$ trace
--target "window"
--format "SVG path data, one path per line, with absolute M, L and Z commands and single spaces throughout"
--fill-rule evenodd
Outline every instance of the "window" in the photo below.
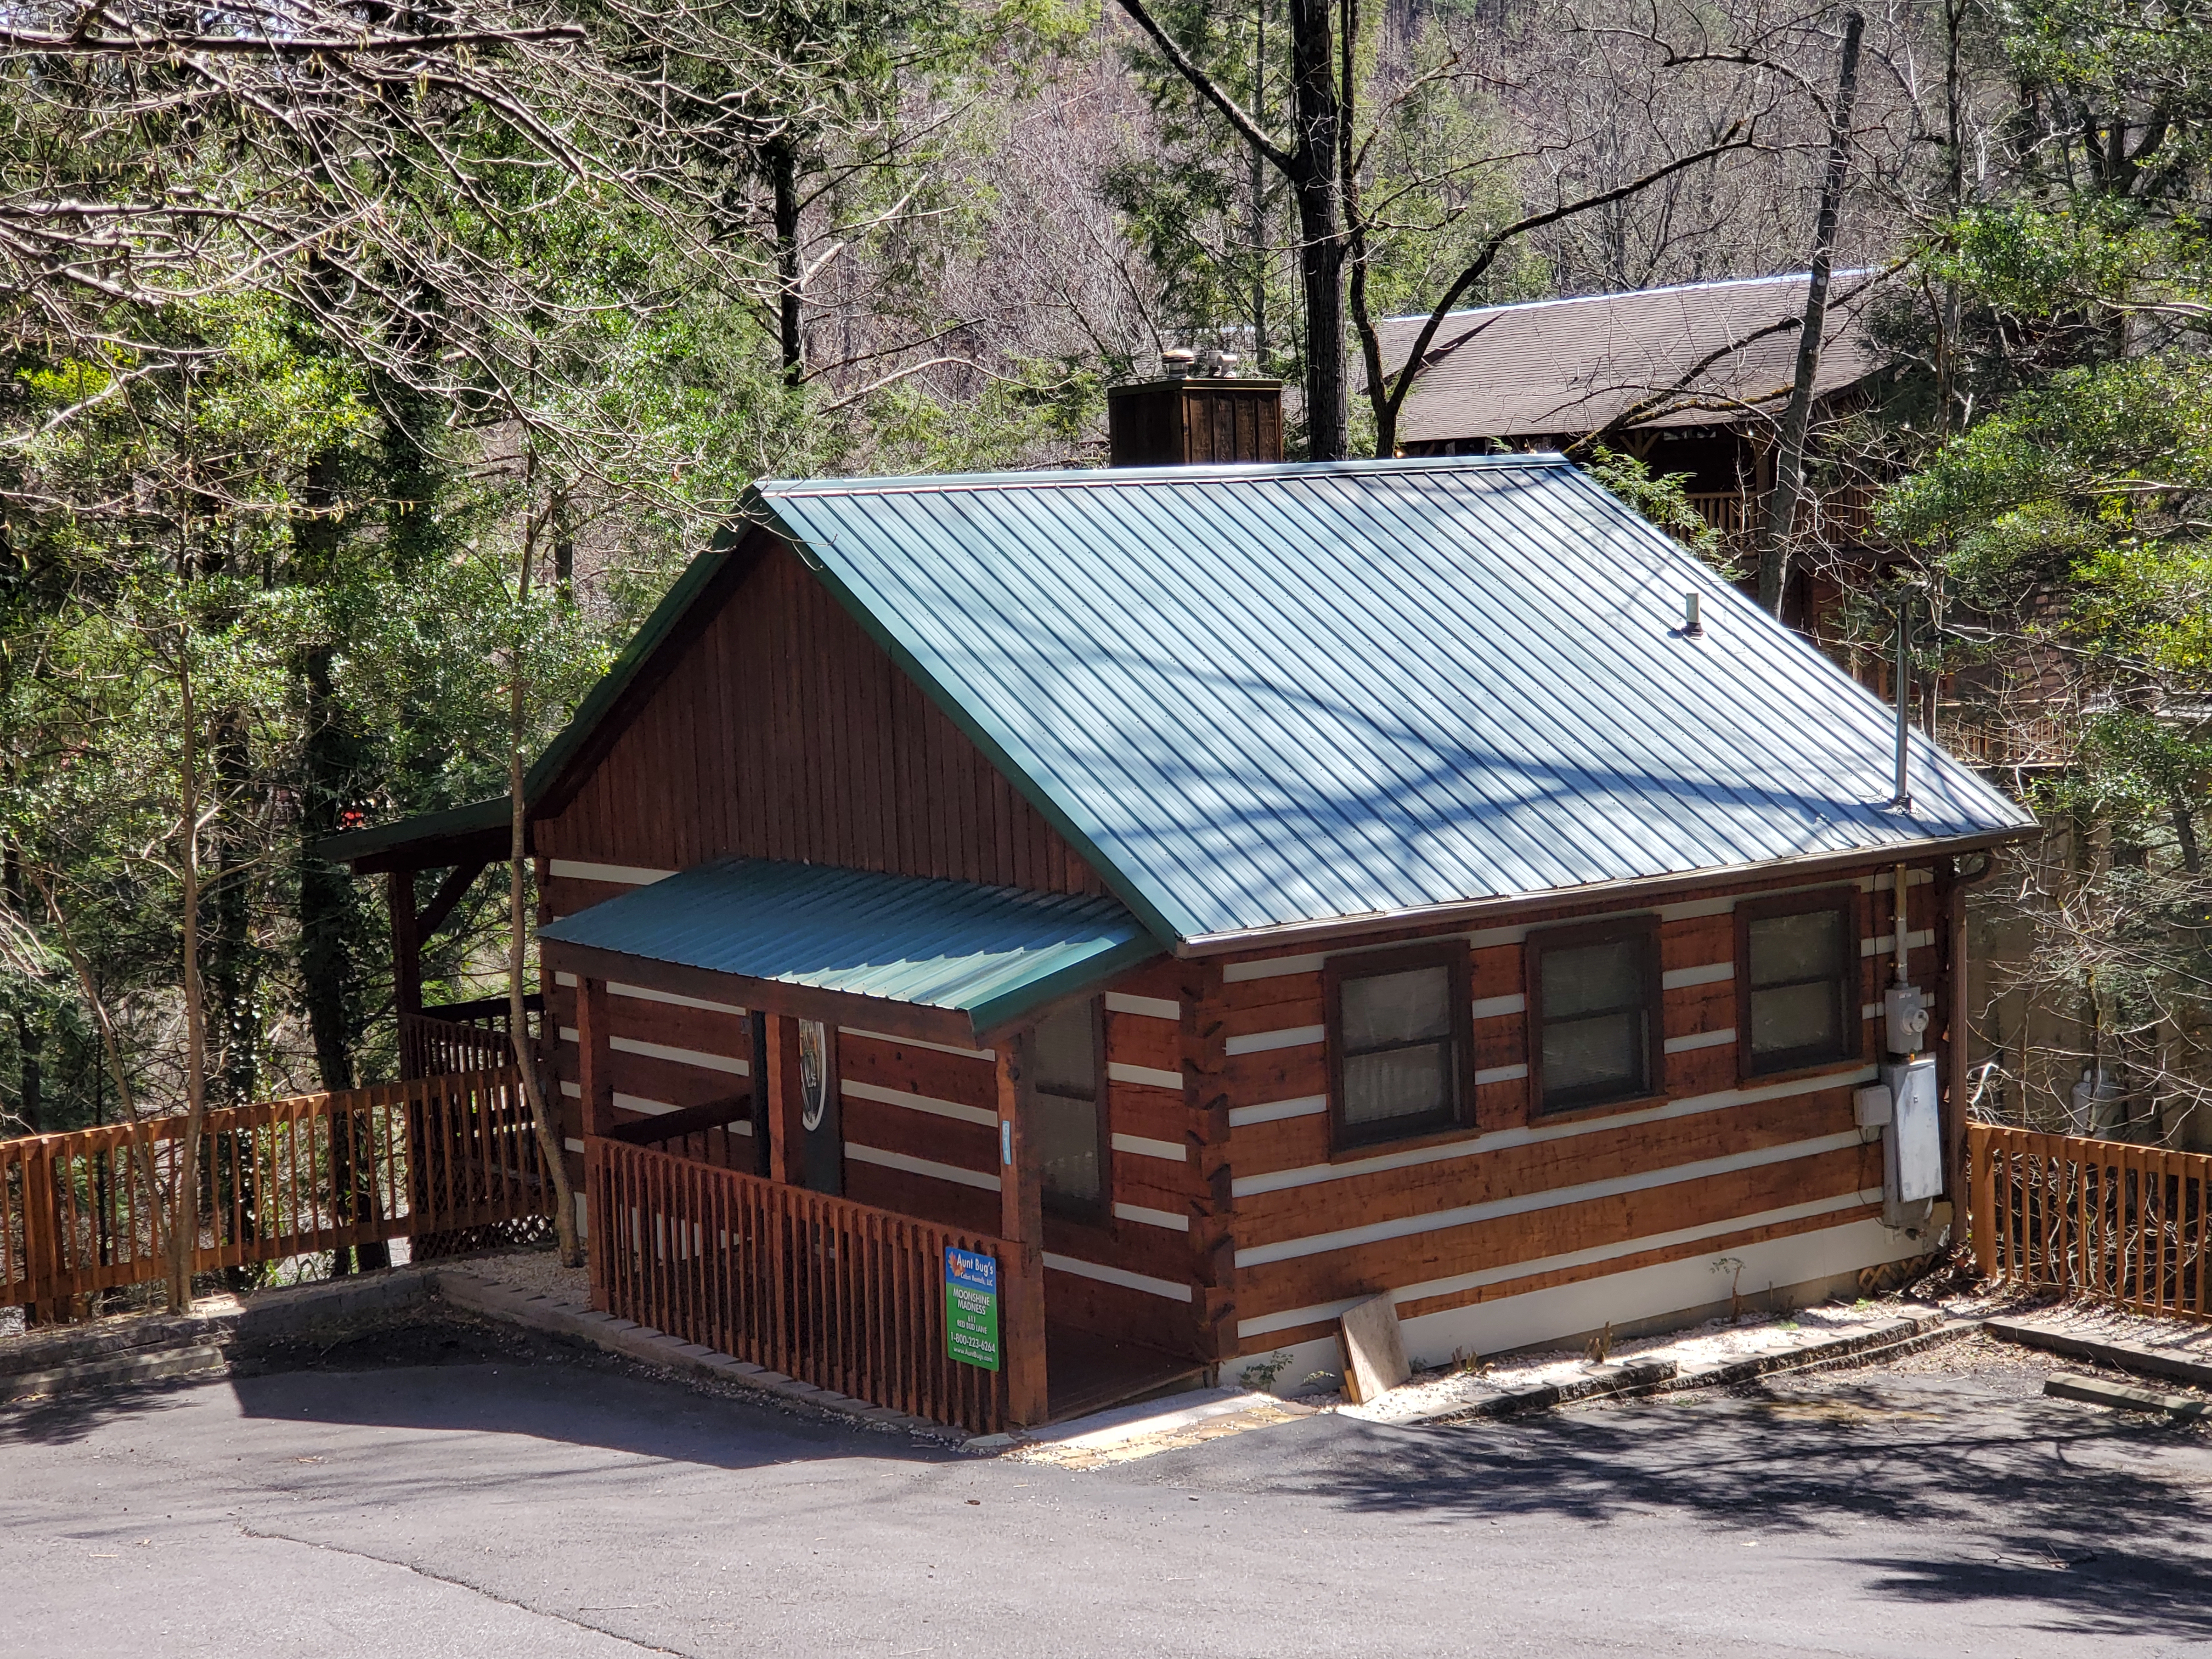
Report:
M 1100 1002 L 1095 999 L 1041 1020 L 1036 1030 L 1032 1072 L 1035 1129 L 1042 1154 L 1043 1206 L 1051 1212 L 1074 1219 L 1100 1222 L 1108 1219 L 1110 1162 L 1103 1100 L 1103 1024 Z
M 1532 933 L 1527 942 L 1532 1100 L 1538 1112 L 1565 1110 L 1649 1096 L 1659 1091 L 1662 1073 L 1656 920 L 1649 916 Z
M 1356 1146 L 1449 1128 L 1463 1121 L 1470 1020 L 1467 952 L 1462 946 L 1452 945 L 1339 959 L 1329 963 L 1324 975 L 1328 997 L 1333 1128 L 1338 1146 Z
M 1746 1079 L 1856 1059 L 1861 1051 L 1858 1001 L 1859 960 L 1856 892 L 1852 889 L 1834 889 L 1769 900 L 1748 901 L 1737 906 L 1739 1068 Z

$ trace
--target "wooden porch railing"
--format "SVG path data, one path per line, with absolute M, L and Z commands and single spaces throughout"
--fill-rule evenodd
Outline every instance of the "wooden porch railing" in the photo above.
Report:
M 515 1073 L 507 1070 L 444 1076 L 210 1110 L 200 1135 L 195 1273 L 318 1251 L 550 1213 L 551 1198 Z M 75 1295 L 166 1277 L 166 1208 L 183 1149 L 183 1117 L 0 1141 L 0 1305 L 23 1304 L 61 1314 Z
M 400 1012 L 398 1026 L 402 1078 L 408 1079 L 507 1069 L 514 1063 L 508 1036 L 509 1009 L 506 998 L 489 998 L 470 1002 L 433 1006 L 414 1013 Z M 543 1014 L 543 996 L 533 993 L 525 1001 L 526 1018 Z
M 901 1412 L 989 1433 L 1006 1423 L 1006 1375 L 950 1359 L 946 1352 L 943 1253 L 949 1245 L 1011 1261 L 1014 1252 L 1000 1241 L 610 1139 L 591 1137 L 586 1153 L 593 1278 L 610 1312 L 809 1382 Z
M 624 1144 L 658 1149 L 687 1159 L 757 1174 L 760 1158 L 750 1132 L 751 1097 L 748 1092 L 731 1095 L 693 1107 L 628 1121 L 614 1128 L 607 1138 Z
M 2208 1200 L 2212 1200 L 2212 1156 L 1976 1123 L 1968 1127 L 1971 1233 L 1982 1275 L 2108 1301 L 2136 1312 L 2212 1320 L 2212 1286 L 2207 1284 Z

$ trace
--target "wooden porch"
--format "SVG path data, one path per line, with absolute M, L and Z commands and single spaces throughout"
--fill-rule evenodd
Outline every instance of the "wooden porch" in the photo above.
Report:
M 826 1389 L 980 1433 L 1042 1424 L 1203 1380 L 1204 1363 L 1051 1322 L 1046 1305 L 1041 1169 L 1031 1127 L 1026 1034 L 1017 1031 L 994 1038 L 1000 1150 L 999 1227 L 991 1233 L 855 1200 L 810 1187 L 797 1017 L 762 1009 L 763 987 L 743 989 L 758 1030 L 760 1109 L 749 1087 L 700 1107 L 622 1122 L 614 1112 L 606 981 L 580 975 L 574 1001 L 583 1122 L 587 1247 L 594 1307 Z M 947 1252 L 987 1258 L 996 1270 L 995 1367 L 954 1357 L 947 1298 Z
M 205 1114 L 197 1149 L 191 1272 L 203 1273 L 333 1249 L 360 1249 L 410 1237 L 419 1255 L 436 1254 L 435 1241 L 550 1215 L 551 1194 L 515 1072 L 508 1066 L 213 1109 Z M 173 1197 L 185 1145 L 185 1118 L 175 1116 L 0 1141 L 0 1304 L 24 1304 L 36 1320 L 77 1317 L 94 1293 L 165 1278 Z
M 725 1160 L 665 1151 L 654 1141 L 698 1144 L 726 1127 L 651 1119 L 588 1140 L 586 1158 L 593 1306 L 800 1381 L 899 1412 L 988 1433 L 1018 1424 L 1058 1421 L 1205 1382 L 1210 1368 L 1200 1362 L 1044 1319 L 1045 1402 L 1042 1416 L 1023 1419 L 1010 1413 L 1014 1375 L 1005 1358 L 1017 1350 L 1003 1322 L 1000 1369 L 987 1370 L 949 1357 L 944 1263 L 948 1249 L 1018 1262 L 1021 1253 L 1006 1241 L 751 1176 Z

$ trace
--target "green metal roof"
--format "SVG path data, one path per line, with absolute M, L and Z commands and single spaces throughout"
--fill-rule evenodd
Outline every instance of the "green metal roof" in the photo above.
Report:
M 1110 897 L 1053 894 L 770 860 L 729 859 L 699 866 L 570 915 L 540 930 L 544 941 L 594 948 L 750 979 L 951 1011 L 966 1015 L 978 1036 L 1011 1023 L 1042 1005 L 1091 988 L 1164 951 L 1124 906 Z
M 1161 939 L 1218 949 L 1277 930 L 1397 924 L 1456 907 L 1812 861 L 1908 857 L 2021 836 L 2033 818 L 1916 732 L 1910 810 L 1893 805 L 1893 714 L 1836 665 L 1557 455 L 760 483 L 757 498 L 824 582 Z M 1684 595 L 1703 600 L 1702 633 L 1683 633 Z

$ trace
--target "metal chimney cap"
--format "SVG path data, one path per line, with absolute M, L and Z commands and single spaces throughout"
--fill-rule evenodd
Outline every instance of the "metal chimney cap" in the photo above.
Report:
M 1198 355 L 1194 349 L 1184 347 L 1164 349 L 1161 354 L 1164 372 L 1169 379 L 1184 378 L 1190 374 Z

